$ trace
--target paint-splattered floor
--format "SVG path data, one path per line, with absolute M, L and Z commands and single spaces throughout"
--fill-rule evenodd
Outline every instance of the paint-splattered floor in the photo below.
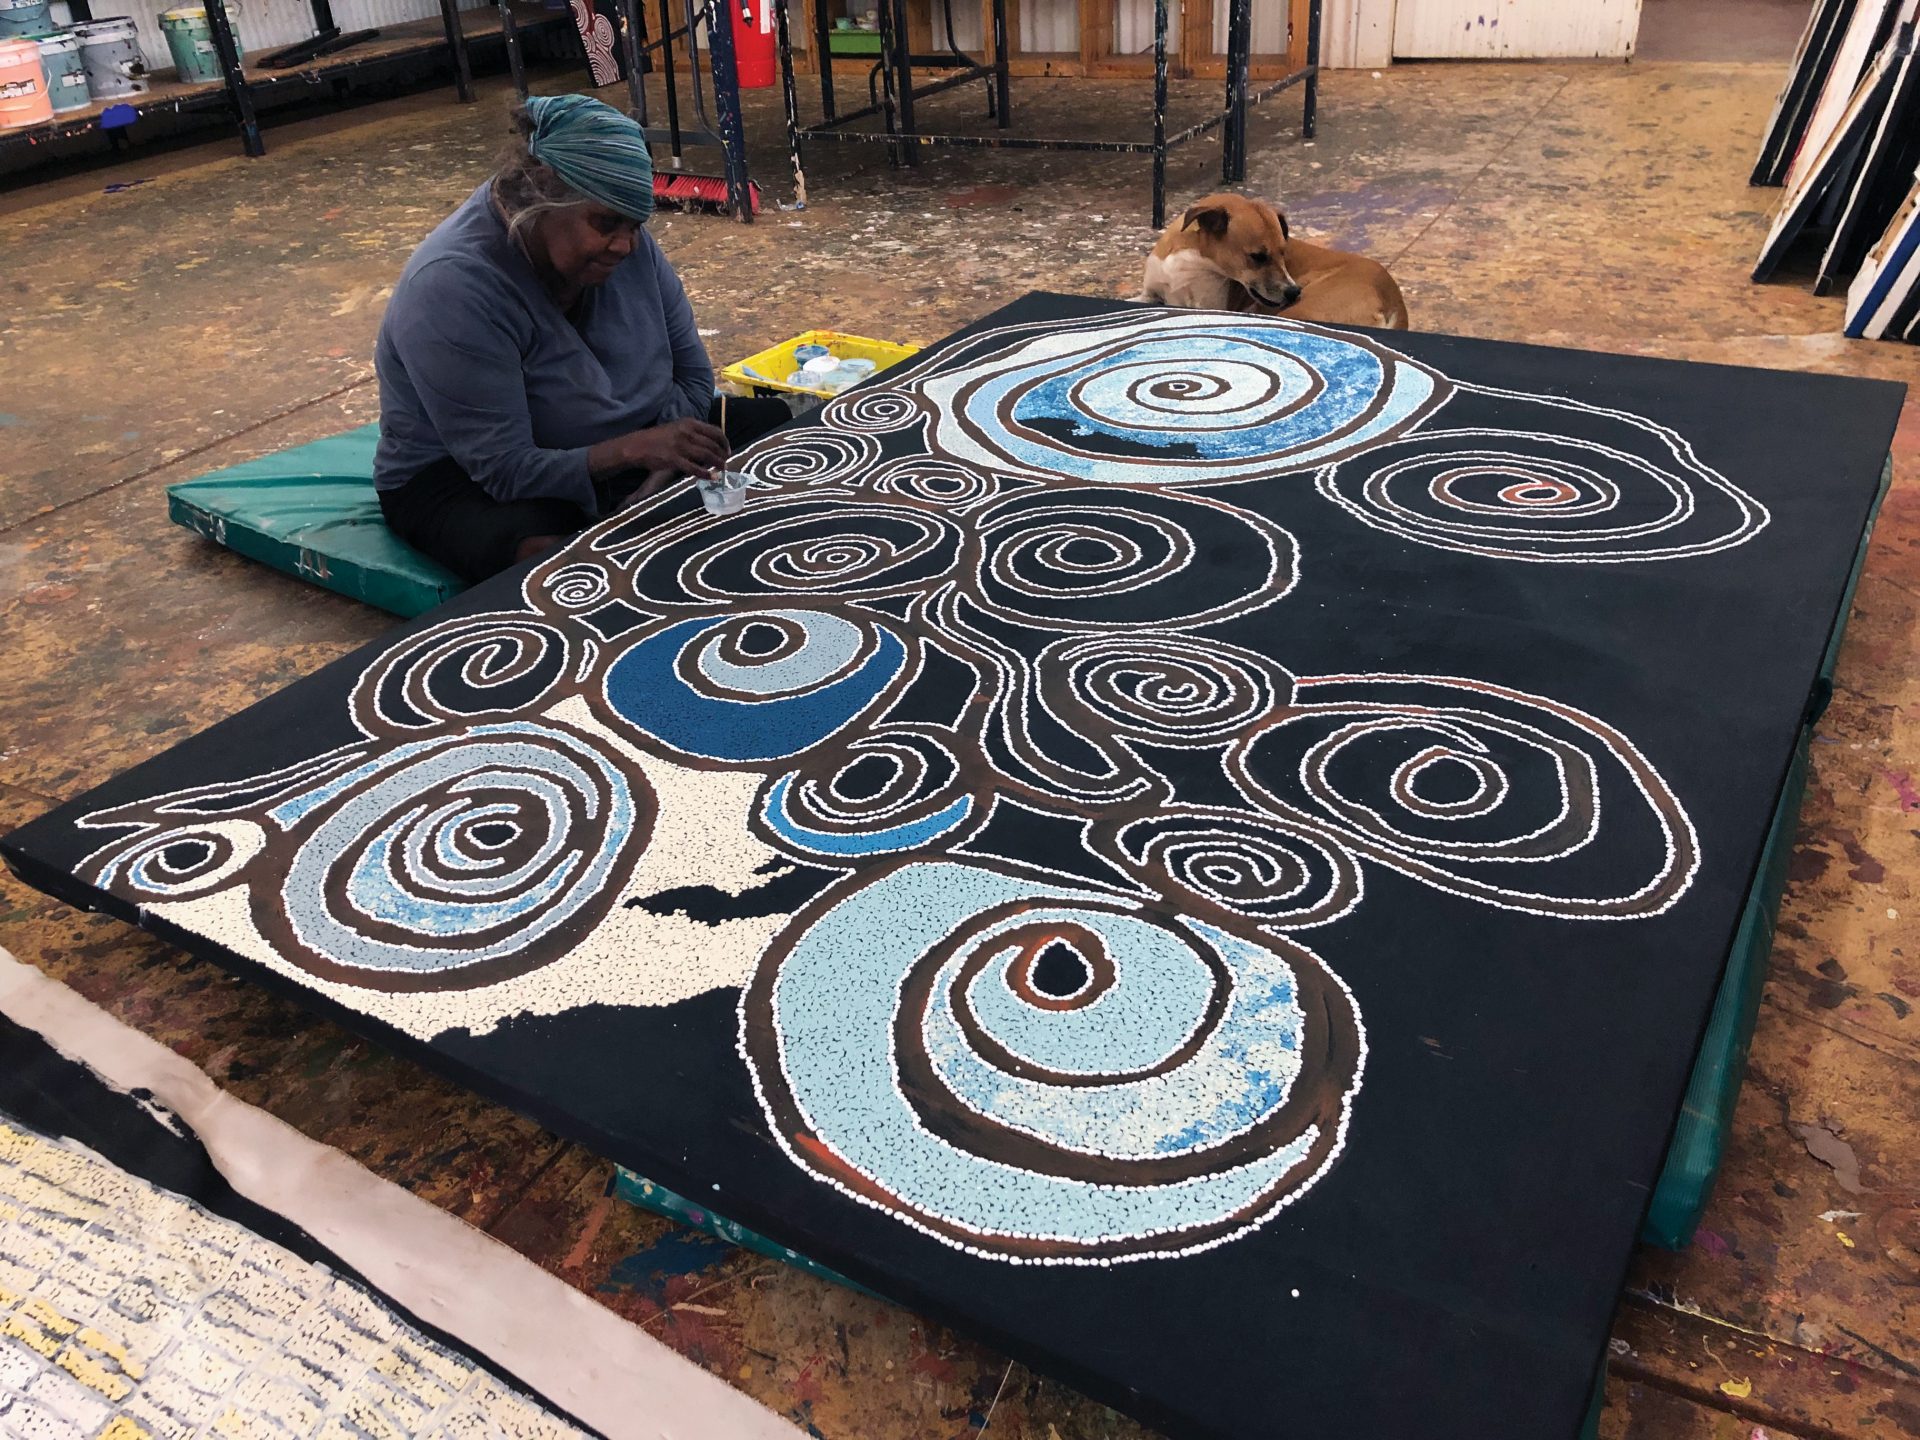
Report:
M 501 85 L 467 109 L 440 92 L 269 131 L 270 156 L 248 163 L 224 134 L 193 150 L 65 178 L 0 201 L 0 427 L 0 826 L 16 823 L 201 729 L 384 630 L 386 618 L 250 565 L 164 523 L 167 482 L 375 418 L 369 349 L 388 285 L 412 244 L 483 177 L 500 131 Z M 1690 1252 L 1639 1259 L 1616 1325 L 1604 1433 L 1612 1438 L 1920 1435 L 1920 930 L 1913 921 L 1920 864 L 1920 403 L 1910 409 L 1827 716 L 1736 1131 L 1708 1221 Z M 1743 184 L 1779 73 L 1776 65 L 1410 66 L 1331 77 L 1317 146 L 1297 143 L 1291 106 L 1262 114 L 1252 140 L 1252 188 L 1286 200 L 1298 224 L 1391 262 L 1424 329 L 1689 358 L 1920 379 L 1920 351 L 1842 341 L 1839 301 L 1744 279 L 1775 196 Z M 513 1244 L 820 1436 L 879 1440 L 978 1435 L 1073 1440 L 1143 1434 L 1108 1411 L 907 1313 L 626 1210 L 606 1196 L 607 1166 L 513 1117 L 118 924 L 67 910 L 0 879 L 0 943 L 169 1043 L 235 1091 Z M 810 207 L 746 229 L 702 218 L 663 217 L 657 233 L 690 284 L 715 355 L 726 360 L 814 324 L 929 340 L 1032 287 L 1124 294 L 1147 247 L 1145 170 L 1137 161 L 1062 155 L 942 156 L 903 177 L 845 151 L 819 157 Z M 1019 87 L 1027 124 L 1111 134 L 1142 129 L 1138 88 L 1055 80 Z M 774 112 L 761 95 L 749 109 L 760 179 L 786 197 Z M 1209 188 L 1211 151 L 1185 149 L 1170 176 L 1176 201 Z

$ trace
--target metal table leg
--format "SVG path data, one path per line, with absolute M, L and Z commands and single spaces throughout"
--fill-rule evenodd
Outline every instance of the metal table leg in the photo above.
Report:
M 1303 107 L 1302 138 L 1310 141 L 1315 138 L 1317 123 L 1318 66 L 1320 62 L 1322 15 L 1322 0 L 1309 0 L 1306 63 L 1309 73 L 1303 84 Z
M 497 0 L 502 26 L 502 33 L 511 75 L 518 95 L 523 101 L 528 95 L 524 58 L 516 23 L 511 6 L 511 0 Z
M 824 0 L 814 0 L 816 57 L 820 77 L 823 118 L 827 122 L 832 123 L 837 117 L 832 67 L 831 38 L 832 28 Z
M 919 155 L 912 138 L 915 133 L 910 35 L 906 10 L 906 0 L 881 0 L 881 11 L 892 10 L 891 60 L 896 73 L 896 98 L 899 120 L 899 132 L 903 138 L 902 154 L 906 166 L 917 166 Z
M 1245 142 L 1251 18 L 1251 0 L 1230 0 L 1226 68 L 1226 116 L 1223 128 L 1222 149 L 1222 181 L 1228 184 L 1244 181 L 1246 172 Z
M 787 138 L 794 177 L 796 207 L 804 208 L 807 203 L 801 128 L 799 118 L 789 28 L 788 0 L 774 0 L 777 50 L 779 56 Z M 830 58 L 823 53 L 819 58 L 823 65 L 830 64 Z
M 717 0 L 710 10 L 708 57 L 714 95 L 715 121 L 722 141 L 729 214 L 740 222 L 751 223 L 753 219 L 742 119 L 734 33 L 729 7 L 742 0 Z
M 255 157 L 263 155 L 265 151 L 249 85 L 245 77 L 229 17 L 223 0 L 206 0 L 205 8 L 212 39 L 246 154 Z
M 994 0 L 992 11 L 995 112 L 999 128 L 1006 129 L 1010 124 L 1009 81 L 1009 47 L 1006 17 L 1006 0 Z
M 673 169 L 680 170 L 682 162 L 682 146 L 680 134 L 678 92 L 672 40 L 674 24 L 670 0 L 660 0 L 660 12 L 662 28 L 662 66 Z
M 633 0 L 616 0 L 616 8 L 621 24 L 623 47 L 629 92 L 631 116 L 644 127 L 647 122 L 647 107 L 642 68 L 643 62 L 642 39 L 639 9 Z
M 900 129 L 896 106 L 896 45 L 895 41 L 896 11 L 892 0 L 881 0 L 876 10 L 881 44 L 881 60 L 878 68 L 881 79 L 881 105 L 889 164 L 896 167 L 902 164 L 902 148 L 898 140 Z
M 464 34 L 460 26 L 455 0 L 440 0 L 440 7 L 447 40 L 454 59 L 457 100 L 463 104 L 474 101 L 470 59 Z
M 1151 217 L 1152 227 L 1158 232 L 1166 223 L 1165 179 L 1167 152 L 1165 119 L 1168 81 L 1168 61 L 1167 38 L 1168 8 L 1167 0 L 1155 0 L 1154 88 Z

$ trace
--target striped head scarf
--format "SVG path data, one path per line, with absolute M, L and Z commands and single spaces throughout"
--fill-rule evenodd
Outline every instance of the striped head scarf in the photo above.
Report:
M 632 219 L 645 222 L 654 210 L 653 169 L 649 146 L 641 126 L 629 116 L 599 100 L 579 94 L 528 98 L 525 109 L 534 127 L 528 142 L 529 153 L 579 193 Z

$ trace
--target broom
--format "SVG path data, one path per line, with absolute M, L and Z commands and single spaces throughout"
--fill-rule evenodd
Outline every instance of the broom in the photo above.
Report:
M 680 172 L 667 175 L 656 173 L 654 179 L 655 202 L 663 207 L 691 212 L 725 213 L 728 201 L 727 183 L 723 177 Z M 751 214 L 758 215 L 763 207 L 759 185 L 750 180 L 747 187 Z

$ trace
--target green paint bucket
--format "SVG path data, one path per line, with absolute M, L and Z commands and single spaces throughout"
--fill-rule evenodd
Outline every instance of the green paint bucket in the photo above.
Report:
M 186 83 L 222 80 L 221 67 L 204 5 L 182 7 L 162 12 L 159 17 L 161 27 L 181 80 Z M 235 6 L 228 6 L 229 23 L 233 27 L 236 52 L 243 59 L 244 51 L 240 44 Z
M 61 31 L 37 40 L 52 106 L 56 113 L 86 108 L 92 102 L 77 37 L 69 32 Z
M 36 38 L 53 28 L 48 0 L 0 0 L 0 38 Z

